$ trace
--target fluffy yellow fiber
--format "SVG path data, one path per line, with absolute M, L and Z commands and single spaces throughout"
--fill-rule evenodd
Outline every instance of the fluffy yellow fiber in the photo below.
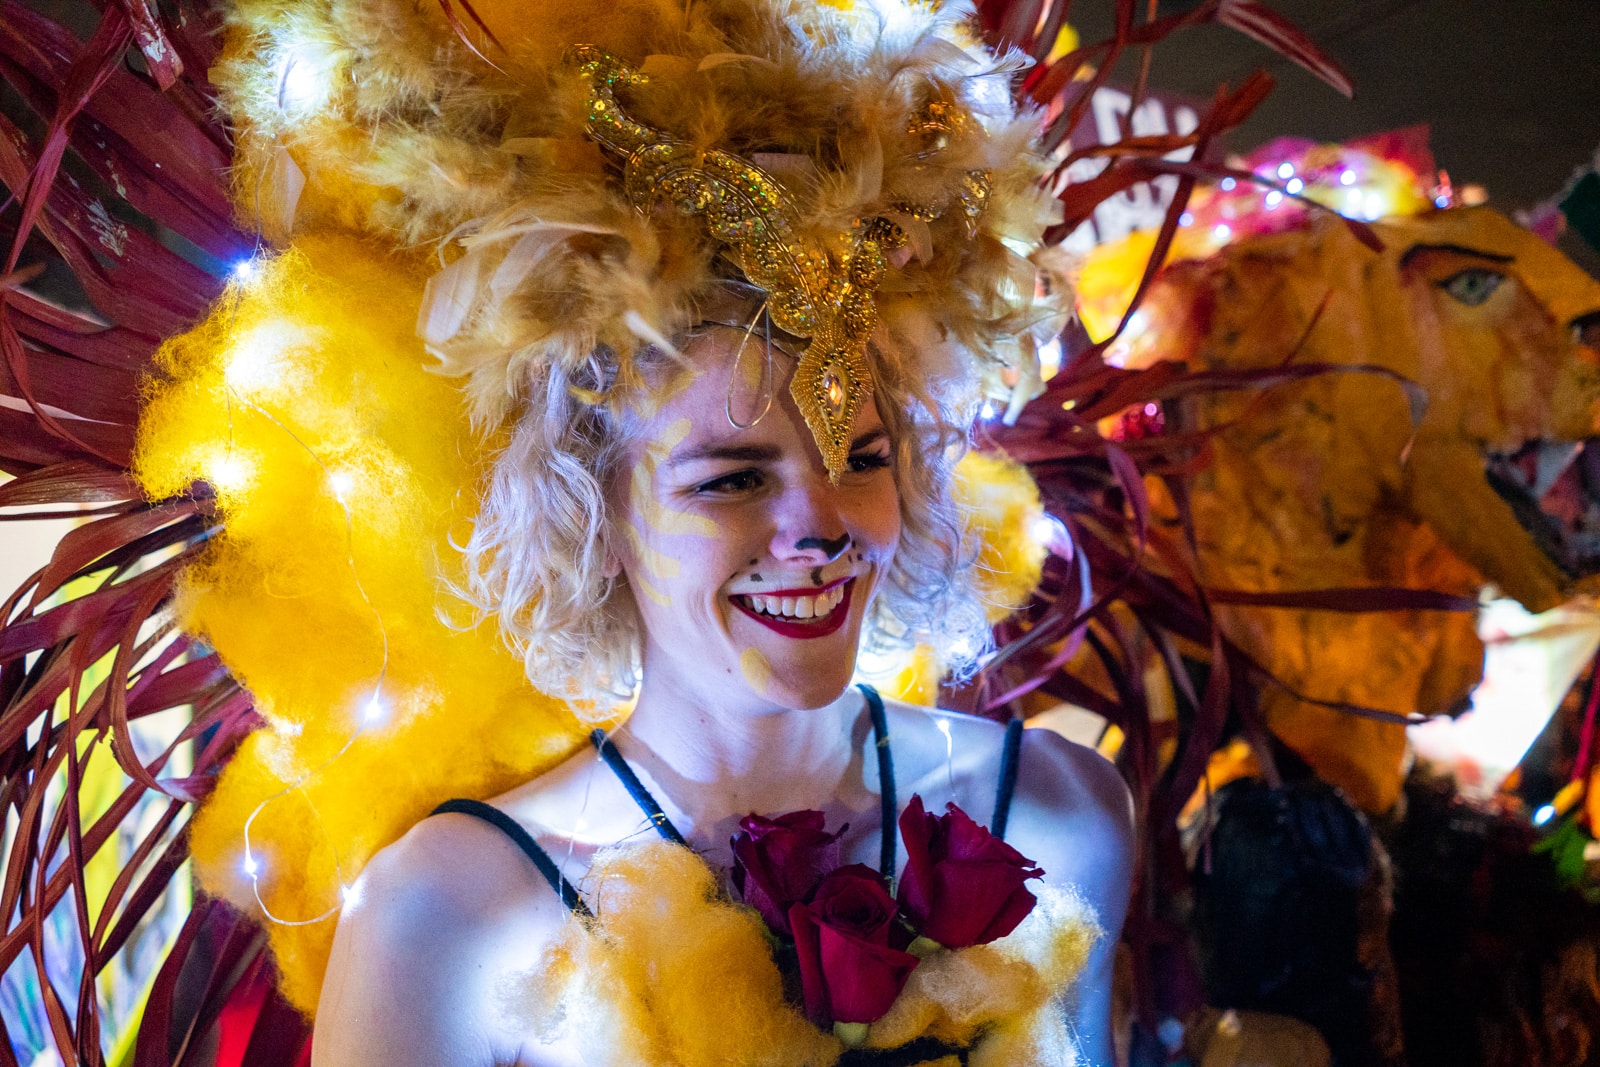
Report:
M 393 309 L 417 305 L 427 268 L 356 237 L 302 237 L 293 250 L 260 264 L 258 277 L 230 289 L 206 322 L 164 347 L 158 361 L 171 378 L 153 386 L 139 436 L 135 470 L 152 499 L 183 493 L 202 478 L 216 487 L 223 528 L 203 561 L 186 576 L 180 598 L 181 624 L 213 645 L 271 725 L 245 739 L 196 821 L 190 842 L 201 883 L 254 915 L 259 913 L 244 866 L 243 825 L 261 801 L 297 786 L 262 809 L 251 831 L 262 899 L 279 919 L 300 920 L 328 913 L 371 855 L 449 796 L 488 797 L 527 779 L 571 750 L 579 731 L 561 704 L 530 691 L 518 660 L 502 648 L 493 626 L 460 633 L 440 622 L 441 586 L 458 564 L 449 536 L 460 538 L 476 507 L 475 484 L 491 450 L 471 436 L 458 383 L 430 373 L 410 317 Z M 267 926 L 291 1002 L 309 1013 L 316 1003 L 335 923 Z M 374 688 L 380 693 L 371 722 L 362 727 Z
M 969 525 L 979 546 L 977 587 L 985 602 L 989 621 L 998 622 L 1025 604 L 1040 580 L 1048 549 L 1038 532 L 1045 516 L 1038 488 L 1026 468 L 1005 456 L 988 452 L 970 452 L 958 463 L 954 490 L 956 499 L 968 516 Z
M 671 1064 L 675 1067 L 831 1067 L 844 1049 L 833 1035 L 819 1031 L 784 999 L 782 984 L 762 922 L 753 910 L 726 901 L 708 867 L 688 849 L 654 840 L 603 852 L 591 869 L 593 921 L 569 923 L 524 983 L 508 991 L 513 1011 L 546 1040 L 565 1038 L 575 1041 L 586 1064 Z M 889 1013 L 870 1027 L 867 1046 L 891 1048 L 925 1035 L 972 1046 L 970 1063 L 983 1067 L 1056 1067 L 1077 1061 L 1059 999 L 1082 969 L 1100 932 L 1091 908 L 1071 893 L 1042 887 L 1038 906 L 1011 935 L 988 945 L 936 953 L 920 963 Z
M 591 924 L 569 923 L 521 989 L 513 990 L 513 1006 L 546 1040 L 568 1035 L 591 1064 L 671 1064 L 675 1067 L 829 1067 L 843 1050 L 839 1040 L 818 1030 L 784 999 L 782 984 L 761 919 L 755 911 L 721 899 L 713 872 L 691 850 L 664 842 L 645 842 L 604 852 L 591 867 L 588 900 L 597 917 Z
M 894 1047 L 926 1034 L 954 1044 L 973 1044 L 968 1064 L 977 1067 L 1051 1067 L 1076 1062 L 1074 1045 L 1059 1000 L 1081 971 L 1101 933 L 1093 910 L 1073 893 L 1049 887 L 1034 888 L 1039 903 L 1019 927 L 1008 936 L 990 944 L 933 954 L 918 965 L 889 1013 L 870 1027 L 867 1045 L 882 1048 Z

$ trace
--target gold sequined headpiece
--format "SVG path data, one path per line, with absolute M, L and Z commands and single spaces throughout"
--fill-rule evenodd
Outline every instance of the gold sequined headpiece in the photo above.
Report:
M 885 253 L 905 245 L 908 237 L 898 224 L 882 216 L 857 221 L 852 231 L 819 239 L 800 231 L 796 207 L 780 182 L 756 165 L 727 151 L 704 151 L 628 117 L 616 99 L 616 88 L 646 85 L 648 78 L 592 45 L 573 47 L 568 58 L 589 83 L 587 131 L 599 144 L 625 157 L 624 186 L 629 201 L 644 215 L 663 201 L 682 213 L 703 218 L 713 238 L 725 245 L 748 280 L 768 293 L 768 314 L 779 327 L 810 342 L 792 378 L 789 391 L 815 439 L 831 479 L 836 482 L 845 468 L 854 420 L 874 388 L 865 351 L 878 321 L 874 295 L 885 272 Z M 937 101 L 913 117 L 915 131 L 935 140 L 948 132 L 960 113 Z M 989 174 L 972 170 L 959 198 L 968 220 L 975 224 L 987 203 Z M 943 214 L 943 205 L 901 205 L 903 213 L 926 223 Z

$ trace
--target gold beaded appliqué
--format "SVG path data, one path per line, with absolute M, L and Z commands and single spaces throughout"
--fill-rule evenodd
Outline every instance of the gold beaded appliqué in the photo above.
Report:
M 732 153 L 698 148 L 631 119 L 617 103 L 615 88 L 645 85 L 648 79 L 595 46 L 579 45 L 569 51 L 568 60 L 589 84 L 587 132 L 600 145 L 624 157 L 624 193 L 641 213 L 663 200 L 684 214 L 704 218 L 711 236 L 728 247 L 748 280 L 768 293 L 770 319 L 788 333 L 811 340 L 791 380 L 790 393 L 815 440 L 831 480 L 837 482 L 847 465 L 854 421 L 874 389 L 865 350 L 878 321 L 874 295 L 886 268 L 885 254 L 906 243 L 905 232 L 884 217 L 861 220 L 853 230 L 825 242 L 799 230 L 799 212 L 786 189 L 769 173 Z M 972 172 L 960 197 L 970 227 L 975 225 L 988 197 L 987 174 Z M 955 120 L 944 104 L 923 118 L 931 135 L 947 132 Z M 936 217 L 945 205 L 911 212 L 920 217 Z

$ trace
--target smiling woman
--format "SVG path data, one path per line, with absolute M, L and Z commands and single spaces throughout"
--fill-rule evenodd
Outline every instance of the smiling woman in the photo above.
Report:
M 856 419 L 846 467 L 835 486 L 787 389 L 795 362 L 780 353 L 772 385 L 779 397 L 768 415 L 740 430 L 724 417 L 738 333 L 718 327 L 685 347 L 685 355 L 707 369 L 677 372 L 693 379 L 671 390 L 641 427 L 635 466 L 619 516 L 623 534 L 613 552 L 635 600 L 643 625 L 641 704 L 655 692 L 681 693 L 708 710 L 757 700 L 787 708 L 816 708 L 833 701 L 849 682 L 863 622 L 893 563 L 903 528 L 891 464 L 892 445 L 874 403 L 865 404 Z
M 141 440 L 141 473 L 154 496 L 210 482 L 229 532 L 194 583 L 185 624 L 215 639 L 267 718 L 217 787 L 191 838 L 207 885 L 267 917 L 290 996 L 316 1015 L 317 1066 L 510 1063 L 615 1065 L 1056 1064 L 1109 1057 L 1110 963 L 1131 880 L 1131 803 L 1111 765 L 1056 736 L 887 701 L 853 682 L 859 653 L 915 648 L 960 678 L 991 643 L 952 475 L 984 405 L 1016 413 L 1043 389 L 1038 349 L 1061 331 L 1072 302 L 1043 245 L 1062 214 L 1040 181 L 1053 165 L 1033 147 L 1044 112 L 1010 94 L 1022 55 L 991 50 L 971 9 L 894 0 L 624 0 L 459 5 L 386 0 L 236 0 L 214 78 L 235 126 L 238 199 L 287 250 L 254 260 L 204 323 L 168 344 Z M 276 615 L 231 610 L 221 573 L 268 599 Z M 319 582 L 296 551 L 310 543 L 343 569 Z M 437 617 L 465 600 L 469 618 L 451 631 Z M 574 754 L 575 725 L 607 724 Z M 328 490 L 307 505 L 305 470 Z
M 673 616 L 680 632 L 686 624 L 727 626 L 669 590 L 682 575 L 685 554 L 698 559 L 731 538 L 748 543 L 750 518 L 759 506 L 763 523 L 794 525 L 794 510 L 814 504 L 814 477 L 840 491 L 853 523 L 895 521 L 889 535 L 852 533 L 841 518 L 816 517 L 825 529 L 784 530 L 793 537 L 782 560 L 770 560 L 768 542 L 746 551 L 742 572 L 726 574 L 728 604 L 771 628 L 787 626 L 781 618 L 819 618 L 809 598 L 828 593 L 848 601 L 851 657 L 864 624 L 874 648 L 907 648 L 914 639 L 930 644 L 959 679 L 989 643 L 988 627 L 972 588 L 971 545 L 965 544 L 950 485 L 960 432 L 927 390 L 902 385 L 918 366 L 895 366 L 874 346 L 868 356 L 876 366 L 874 399 L 856 415 L 846 469 L 834 485 L 790 392 L 797 343 L 718 323 L 694 328 L 677 359 L 658 349 L 645 354 L 645 385 L 601 408 L 574 398 L 574 383 L 547 382 L 545 410 L 523 418 L 494 468 L 490 489 L 466 550 L 470 578 L 465 595 L 522 654 L 534 683 L 597 701 L 633 692 L 647 640 L 642 643 L 638 620 Z M 743 651 L 744 673 L 766 676 L 770 663 L 752 644 Z M 764 415 L 742 425 L 730 415 L 735 405 Z M 763 313 L 759 305 L 741 308 L 753 327 Z M 765 347 L 759 358 L 744 358 L 746 348 Z M 803 633 L 821 636 L 818 623 L 807 623 Z M 626 560 L 627 582 L 616 581 Z
M 891 376 L 877 347 L 867 350 L 876 388 L 848 427 L 846 461 L 831 473 L 790 388 L 797 371 L 793 341 L 743 308 L 751 328 L 704 324 L 640 359 L 640 384 L 602 406 L 575 401 L 572 383 L 534 390 L 549 403 L 526 412 L 497 462 L 472 544 L 472 594 L 524 653 L 531 679 L 596 698 L 625 685 L 638 696 L 624 727 L 595 737 L 603 762 L 583 754 L 487 803 L 452 801 L 372 859 L 342 914 L 318 1011 L 317 1064 L 511 1062 L 544 1064 L 653 1062 L 665 1047 L 688 1065 L 764 1050 L 759 1063 L 831 1063 L 850 1045 L 913 1049 L 894 1062 L 930 1062 L 970 1048 L 1003 1063 L 1063 1063 L 1075 1045 L 1099 1062 L 1107 1056 L 1110 941 L 1091 949 L 1099 925 L 1121 925 L 1131 854 L 1128 796 L 1110 765 L 1053 735 L 1036 734 L 1020 764 L 994 724 L 889 702 L 850 687 L 860 646 L 932 639 L 968 648 L 961 669 L 988 638 L 948 480 L 960 437 L 928 387 L 904 388 L 914 363 Z M 929 872 L 889 896 L 902 848 L 915 875 L 953 846 L 972 872 L 997 863 L 999 893 Z M 918 818 L 898 818 L 898 787 L 921 818 L 923 794 L 959 805 L 956 844 L 914 844 Z M 737 925 L 701 872 L 731 868 L 736 892 L 768 921 L 769 936 Z M 787 952 L 796 954 L 808 1021 L 775 987 Z M 792 847 L 763 855 L 800 823 L 821 851 L 795 871 Z M 688 845 L 707 868 L 636 840 L 649 825 L 674 846 Z M 992 815 L 1029 858 L 977 827 L 963 812 Z M 680 1047 L 712 1019 L 721 1038 L 695 1056 Z M 971 927 L 981 934 L 942 944 L 916 935 Z M 878 919 L 828 919 L 836 898 Z M 577 518 L 564 541 L 550 537 L 550 513 Z M 675 936 L 719 947 L 711 956 L 672 940 L 661 923 L 683 927 Z M 563 653 L 577 618 L 597 623 L 590 636 Z M 644 1006 L 667 995 L 676 1006 L 669 1019 Z M 1058 998 L 1075 987 L 1070 1030 Z M 565 614 L 540 610 L 557 599 L 566 588 Z M 1049 905 L 1018 931 L 1038 899 Z M 785 947 L 772 967 L 768 937 Z

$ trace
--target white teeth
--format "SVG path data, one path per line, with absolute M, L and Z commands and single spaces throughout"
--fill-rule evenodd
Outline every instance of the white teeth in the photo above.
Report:
M 747 595 L 746 599 L 754 612 L 771 616 L 804 619 L 822 618 L 829 615 L 843 600 L 845 590 L 843 586 L 815 596 L 782 597 Z

